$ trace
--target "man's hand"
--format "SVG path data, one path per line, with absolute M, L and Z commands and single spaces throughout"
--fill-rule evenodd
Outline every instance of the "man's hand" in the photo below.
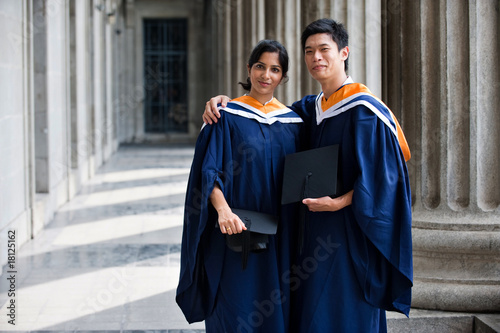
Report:
M 220 103 L 222 107 L 225 107 L 230 100 L 231 100 L 228 96 L 222 95 L 218 95 L 218 96 L 211 98 L 206 104 L 205 110 L 202 117 L 205 124 L 208 124 L 217 123 L 218 118 L 220 118 L 220 114 L 218 110 L 217 105 Z
M 323 197 L 315 199 L 307 198 L 302 201 L 303 204 L 307 205 L 309 210 L 313 212 L 332 211 L 337 211 L 346 207 L 352 203 L 353 189 L 351 191 L 341 196 L 336 198 L 332 198 L 328 196 Z

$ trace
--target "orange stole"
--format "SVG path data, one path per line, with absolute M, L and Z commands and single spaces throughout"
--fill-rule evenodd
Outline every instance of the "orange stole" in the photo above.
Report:
M 245 95 L 231 100 L 233 103 L 234 101 L 244 103 L 266 114 L 275 111 L 286 109 L 287 107 L 279 102 L 276 98 L 274 98 L 264 105 L 252 97 Z
M 372 93 L 365 85 L 358 83 L 354 83 L 350 84 L 347 84 L 342 87 L 336 92 L 330 96 L 330 97 L 327 101 L 323 95 L 321 105 L 323 112 L 345 99 L 355 94 L 360 93 L 366 93 L 371 95 L 381 102 L 389 111 L 393 120 L 396 125 L 397 133 L 398 140 L 404 156 L 406 162 L 411 159 L 411 153 L 406 138 L 402 129 L 397 119 L 390 109 Z

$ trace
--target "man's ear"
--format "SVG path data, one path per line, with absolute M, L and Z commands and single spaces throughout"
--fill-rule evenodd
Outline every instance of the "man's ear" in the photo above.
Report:
M 342 57 L 342 61 L 343 59 L 344 61 L 348 58 L 349 54 L 349 47 L 347 46 L 345 47 L 340 51 Z

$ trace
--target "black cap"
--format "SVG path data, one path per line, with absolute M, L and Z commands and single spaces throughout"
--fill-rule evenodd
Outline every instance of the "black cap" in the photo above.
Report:
M 287 204 L 300 201 L 305 198 L 317 198 L 327 196 L 337 196 L 337 176 L 339 149 L 339 145 L 332 145 L 287 155 L 285 159 L 284 173 L 281 204 Z
M 260 252 L 266 250 L 269 239 L 269 235 L 273 235 L 277 233 L 278 217 L 273 215 L 254 211 L 232 208 L 232 212 L 238 216 L 248 229 L 239 234 L 226 235 L 226 245 L 232 250 L 236 252 L 242 252 L 242 269 L 245 269 L 247 264 L 249 252 Z
M 245 225 L 248 231 L 250 231 L 265 234 L 276 234 L 278 222 L 278 218 L 273 215 L 259 212 L 248 210 L 232 208 L 232 212 L 240 218 Z

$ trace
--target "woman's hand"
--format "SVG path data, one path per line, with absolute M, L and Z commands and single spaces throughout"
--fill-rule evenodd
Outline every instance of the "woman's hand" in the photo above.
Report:
M 244 230 L 248 230 L 245 225 L 237 215 L 233 213 L 229 207 L 225 207 L 217 210 L 218 214 L 218 221 L 220 229 L 222 233 L 230 235 L 240 233 Z
M 352 203 L 353 189 L 351 191 L 341 196 L 336 198 L 332 198 L 328 196 L 323 197 L 315 199 L 307 198 L 302 201 L 303 204 L 307 205 L 309 210 L 313 212 L 332 211 L 337 211 L 346 207 Z
M 236 214 L 233 213 L 228 204 L 219 185 L 216 183 L 212 192 L 210 196 L 210 200 L 212 204 L 216 210 L 218 214 L 218 221 L 221 232 L 224 234 L 232 235 L 233 234 L 240 233 L 244 230 L 248 230 L 245 225 Z
M 211 98 L 206 104 L 205 110 L 202 117 L 205 124 L 212 124 L 212 122 L 217 123 L 218 118 L 220 118 L 220 114 L 217 105 L 220 103 L 222 107 L 225 107 L 230 100 L 231 100 L 228 96 L 222 95 L 218 95 L 218 96 Z

